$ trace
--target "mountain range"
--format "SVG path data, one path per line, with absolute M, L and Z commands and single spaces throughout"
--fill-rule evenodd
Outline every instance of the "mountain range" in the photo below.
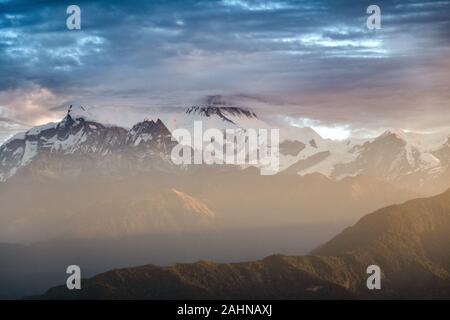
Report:
M 49 153 L 61 155 L 90 155 L 98 156 L 139 154 L 141 160 L 147 157 L 164 161 L 170 165 L 170 151 L 177 142 L 172 139 L 171 132 L 177 128 L 192 129 L 192 123 L 197 120 L 202 120 L 204 129 L 217 128 L 224 130 L 228 128 L 248 129 L 271 128 L 280 128 L 280 172 L 296 174 L 303 176 L 318 173 L 335 180 L 362 175 L 379 177 L 402 188 L 429 195 L 444 191 L 448 186 L 450 150 L 450 133 L 420 134 L 394 130 L 388 131 L 378 137 L 369 139 L 349 139 L 341 141 L 324 139 L 312 129 L 287 126 L 275 126 L 268 121 L 260 118 L 251 109 L 220 104 L 213 105 L 195 106 L 173 113 L 161 113 L 139 123 L 128 129 L 117 126 L 104 124 L 100 121 L 91 119 L 88 111 L 84 109 L 71 109 L 61 122 L 35 127 L 26 132 L 15 135 L 0 147 L 0 181 L 6 181 L 23 168 L 30 164 L 43 153 Z M 148 155 L 143 155 L 144 150 Z
M 150 233 L 183 232 L 252 226 L 293 225 L 336 222 L 336 228 L 355 221 L 364 213 L 391 204 L 444 191 L 449 186 L 450 142 L 442 140 L 443 135 L 434 137 L 388 132 L 377 138 L 360 141 L 335 141 L 322 138 L 310 128 L 282 127 L 280 134 L 281 170 L 276 176 L 262 177 L 256 167 L 228 165 L 173 165 L 169 153 L 178 142 L 172 138 L 171 131 L 177 128 L 189 128 L 194 120 L 202 120 L 205 128 L 272 128 L 249 109 L 226 105 L 193 106 L 178 114 L 146 119 L 127 129 L 93 120 L 86 109 L 70 109 L 62 121 L 33 128 L 12 138 L 0 147 L 0 241 L 7 242 L 29 243 L 65 237 L 115 237 Z
M 127 128 L 105 123 L 91 114 L 88 108 L 71 108 L 60 122 L 39 126 L 11 138 L 0 147 L 0 268 L 0 297 L 19 297 L 36 294 L 61 282 L 65 266 L 76 262 L 83 266 L 87 277 L 107 270 L 151 262 L 163 265 L 207 259 L 219 261 L 246 261 L 276 253 L 303 254 L 327 240 L 345 226 L 355 223 L 364 213 L 412 199 L 436 194 L 449 188 L 449 141 L 445 134 L 414 134 L 394 130 L 372 139 L 336 141 L 323 138 L 311 128 L 279 127 L 247 108 L 219 103 L 155 114 Z M 242 132 L 249 128 L 280 128 L 280 173 L 263 177 L 256 166 L 228 165 L 173 165 L 169 153 L 178 142 L 171 138 L 173 130 L 179 128 L 191 129 L 194 121 L 202 121 L 204 128 L 238 129 Z
M 442 194 L 429 198 L 412 200 L 400 205 L 389 206 L 367 215 L 307 256 L 291 256 L 273 255 L 258 261 L 238 263 L 218 263 L 203 261 L 191 264 L 178 264 L 168 267 L 149 265 L 138 267 L 113 270 L 82 281 L 82 289 L 69 291 L 65 286 L 56 287 L 47 291 L 41 298 L 50 299 L 238 299 L 400 299 L 408 298 L 419 299 L 450 299 L 450 293 L 450 194 L 450 190 Z M 382 275 L 381 290 L 369 290 L 366 285 L 367 275 L 366 270 L 369 265 L 379 265 Z

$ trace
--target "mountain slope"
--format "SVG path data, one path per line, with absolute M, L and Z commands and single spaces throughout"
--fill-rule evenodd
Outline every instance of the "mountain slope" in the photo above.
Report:
M 404 201 L 417 195 L 396 188 L 383 181 L 370 177 L 352 177 L 336 182 L 318 174 L 301 177 L 296 175 L 261 176 L 255 167 L 243 170 L 233 167 L 203 167 L 180 170 L 163 161 L 158 155 L 146 159 L 145 148 L 142 152 L 134 149 L 132 153 L 101 156 L 95 155 L 78 155 L 40 154 L 33 162 L 0 186 L 0 241 L 24 243 L 49 240 L 60 237 L 71 238 L 103 238 L 171 232 L 175 230 L 180 233 L 209 229 L 213 226 L 222 230 L 307 225 L 335 225 L 333 233 L 359 218 L 362 213 L 387 205 Z
M 136 124 L 129 130 L 117 126 L 107 125 L 93 119 L 92 115 L 85 109 L 80 110 L 70 109 L 62 121 L 33 128 L 26 132 L 15 136 L 0 147 L 0 182 L 8 180 L 24 167 L 33 162 L 41 153 L 52 153 L 75 156 L 80 155 L 101 157 L 111 155 L 127 158 L 156 161 L 167 171 L 171 150 L 178 143 L 172 140 L 173 129 L 181 128 L 192 131 L 194 122 L 201 121 L 203 130 L 214 128 L 222 130 L 233 129 L 243 136 L 247 129 L 280 129 L 280 172 L 302 176 L 319 173 L 337 181 L 347 177 L 361 175 L 372 176 L 386 180 L 400 188 L 424 195 L 430 195 L 442 192 L 449 187 L 448 178 L 450 174 L 449 152 L 450 138 L 443 132 L 428 134 L 420 134 L 400 131 L 388 131 L 376 138 L 372 139 L 337 141 L 323 138 L 311 128 L 271 123 L 269 119 L 257 116 L 255 112 L 228 102 L 219 96 L 211 96 L 205 105 L 189 107 L 183 110 L 156 112 L 143 121 Z
M 387 207 L 364 217 L 352 227 L 347 229 L 307 257 L 271 256 L 260 261 L 240 263 L 222 264 L 202 261 L 194 264 L 179 264 L 169 267 L 144 266 L 111 271 L 83 281 L 81 290 L 69 291 L 63 286 L 50 289 L 42 298 L 66 298 L 147 299 L 208 298 L 216 299 L 231 298 L 270 299 L 354 298 L 450 298 L 450 191 L 432 198 L 412 200 L 401 205 Z M 382 273 L 382 290 L 368 290 L 365 283 L 368 276 L 365 271 L 368 266 L 374 264 L 380 266 Z
M 1 241 L 25 243 L 50 240 L 57 238 L 70 238 L 81 239 L 123 237 L 133 235 L 158 234 L 181 234 L 196 231 L 209 230 L 213 227 L 215 213 L 203 202 L 182 189 L 172 190 L 172 183 L 176 178 L 158 174 L 139 176 L 125 175 L 121 178 L 110 179 L 107 175 L 101 176 L 90 161 L 80 167 L 85 167 L 86 173 L 72 172 L 69 165 L 63 169 L 65 176 L 61 173 L 55 173 L 48 165 L 55 160 L 46 157 L 41 164 L 48 166 L 43 169 L 33 167 L 34 171 L 29 173 L 23 172 L 9 181 L 6 187 L 0 188 L 1 210 L 0 219 Z M 58 163 L 65 164 L 64 160 L 59 160 Z M 28 196 L 21 199 L 22 193 Z
M 33 128 L 23 134 L 19 134 L 13 137 L 0 147 L 0 181 L 5 180 L 16 174 L 19 169 L 26 166 L 32 162 L 34 158 L 40 154 L 45 153 L 76 154 L 109 154 L 123 146 L 127 132 L 125 129 L 118 127 L 111 127 L 80 117 L 73 118 L 69 112 L 63 120 L 58 123 L 51 123 L 46 125 Z
M 126 158 L 132 158 L 144 160 L 149 158 L 167 161 L 172 149 L 177 143 L 173 141 L 171 133 L 160 119 L 153 121 L 145 120 L 135 125 L 129 130 L 116 126 L 107 125 L 91 119 L 84 113 L 76 113 L 70 108 L 67 114 L 59 123 L 50 123 L 46 125 L 35 127 L 22 134 L 17 134 L 0 147 L 0 182 L 5 181 L 18 173 L 18 172 L 43 156 L 54 155 L 71 157 L 75 160 L 81 156 L 87 158 L 93 157 L 106 159 L 111 156 Z
M 254 167 L 197 165 L 193 166 L 177 166 L 171 161 L 170 152 L 177 142 L 172 140 L 171 132 L 165 121 L 158 118 L 137 123 L 130 130 L 100 123 L 82 112 L 71 110 L 61 122 L 33 129 L 12 139 L 0 148 L 0 179 L 4 178 L 0 185 L 0 241 L 16 241 L 47 240 L 57 236 L 90 235 L 95 233 L 93 226 L 98 224 L 98 236 L 117 236 L 144 231 L 138 227 L 147 226 L 146 231 L 157 232 L 158 223 L 168 227 L 193 225 L 167 220 L 173 210 L 181 209 L 161 200 L 174 197 L 170 190 L 175 189 L 207 202 L 217 214 L 215 223 L 222 227 L 286 225 L 336 223 L 337 228 L 352 222 L 366 212 L 423 195 L 427 191 L 417 182 L 423 180 L 421 176 L 415 177 L 400 187 L 385 177 L 354 175 L 353 168 L 346 173 L 350 175 L 333 179 L 329 177 L 333 162 L 353 159 L 356 155 L 348 155 L 331 141 L 321 138 L 314 130 L 307 128 L 288 128 L 289 135 L 295 139 L 283 141 L 280 149 L 288 163 L 298 161 L 282 173 L 269 177 L 262 177 Z M 251 121 L 256 127 L 259 120 L 250 111 L 216 103 L 211 106 L 193 110 L 189 114 L 181 112 L 182 118 L 189 122 L 198 117 L 211 125 L 217 122 L 236 127 L 244 120 Z M 382 159 L 392 159 L 384 155 L 384 143 L 376 150 Z M 218 113 L 233 122 L 222 120 Z M 418 191 L 406 190 L 413 185 Z M 115 213 L 110 220 L 107 211 Z M 368 170 L 368 174 L 384 171 Z M 446 148 L 438 151 L 445 156 Z M 443 179 L 442 188 L 449 184 Z M 358 172 L 364 163 L 355 167 Z M 152 221 L 156 224 L 152 227 L 148 224 Z M 163 208 L 163 203 L 172 208 Z M 355 147 L 351 143 L 347 149 Z M 123 211 L 123 218 L 118 214 Z

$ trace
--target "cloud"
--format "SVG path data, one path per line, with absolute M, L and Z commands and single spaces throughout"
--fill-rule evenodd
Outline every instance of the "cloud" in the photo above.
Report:
M 0 89 L 1 105 L 9 111 L 8 119 L 32 124 L 56 117 L 57 113 L 49 109 L 69 103 L 116 108 L 177 107 L 191 104 L 211 94 L 252 96 L 271 103 L 247 102 L 269 113 L 316 120 L 322 123 L 357 127 L 398 126 L 429 127 L 440 126 L 447 117 L 440 115 L 448 105 L 450 33 L 449 1 L 412 1 L 405 3 L 384 0 L 381 5 L 382 29 L 375 32 L 365 28 L 367 1 L 334 1 L 330 0 L 302 1 L 203 0 L 193 1 L 76 1 L 81 8 L 82 31 L 67 31 L 65 24 L 67 3 L 63 1 L 53 2 L 18 1 L 0 1 Z M 28 108 L 31 98 L 36 108 Z
M 57 120 L 59 118 L 57 114 L 48 109 L 55 104 L 59 104 L 65 99 L 57 96 L 46 88 L 42 88 L 34 85 L 29 85 L 28 87 L 6 90 L 0 92 L 0 132 L 3 133 L 29 128 L 30 126 L 42 124 Z

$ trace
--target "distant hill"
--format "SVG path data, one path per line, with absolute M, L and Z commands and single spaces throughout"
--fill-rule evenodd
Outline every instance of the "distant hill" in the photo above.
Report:
M 41 297 L 47 299 L 59 298 L 114 299 L 173 299 L 186 298 L 227 299 L 296 299 L 411 298 L 427 299 L 434 298 L 450 299 L 450 190 L 438 196 L 409 201 L 401 205 L 390 206 L 365 216 L 357 223 L 314 251 L 309 256 L 299 257 L 275 255 L 256 262 L 232 263 L 222 264 L 203 261 L 192 264 L 179 264 L 169 267 L 159 267 L 151 265 L 115 270 L 82 281 L 82 290 L 69 291 L 63 286 L 50 289 Z M 382 273 L 382 290 L 368 290 L 366 286 L 366 267 L 373 264 L 380 266 Z

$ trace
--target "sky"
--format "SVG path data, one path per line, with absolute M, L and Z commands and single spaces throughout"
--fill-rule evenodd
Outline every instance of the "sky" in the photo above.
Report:
M 169 110 L 204 103 L 211 96 L 217 95 L 280 123 L 301 126 L 310 125 L 327 138 L 341 138 L 374 134 L 389 128 L 426 132 L 447 129 L 450 119 L 450 1 L 347 1 L 319 0 L 311 1 L 253 0 L 93 1 L 26 1 L 0 0 L 0 142 L 15 133 L 36 125 L 59 120 L 69 104 L 88 106 L 102 114 L 109 123 L 130 125 L 130 114 L 145 116 L 159 110 Z M 81 8 L 81 30 L 67 30 L 67 7 L 73 3 Z M 366 8 L 373 3 L 381 8 L 381 30 L 368 30 Z

